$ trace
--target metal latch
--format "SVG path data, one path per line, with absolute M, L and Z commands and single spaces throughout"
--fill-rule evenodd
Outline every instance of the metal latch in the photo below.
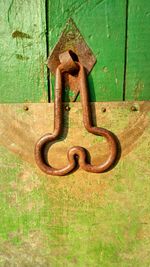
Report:
M 116 159 L 117 153 L 117 142 L 114 134 L 106 129 L 94 126 L 92 120 L 92 114 L 88 97 L 87 78 L 87 74 L 85 68 L 81 62 L 74 61 L 73 52 L 71 51 L 67 51 L 60 54 L 59 57 L 60 63 L 56 69 L 55 91 L 54 112 L 54 130 L 52 134 L 48 133 L 41 137 L 37 142 L 35 146 L 35 159 L 37 164 L 41 170 L 47 174 L 60 176 L 65 175 L 71 172 L 75 169 L 77 164 L 84 170 L 88 172 L 96 173 L 100 173 L 105 171 L 109 169 L 114 163 Z M 46 162 L 44 156 L 44 152 L 46 144 L 50 143 L 57 140 L 61 134 L 63 127 L 63 119 L 62 93 L 63 87 L 62 78 L 66 72 L 73 77 L 80 91 L 81 99 L 83 114 L 83 122 L 85 127 L 89 133 L 105 137 L 109 145 L 110 152 L 108 157 L 106 161 L 97 166 L 89 163 L 87 157 L 87 151 L 85 148 L 78 146 L 74 146 L 69 149 L 67 154 L 68 160 L 68 165 L 64 167 L 58 169 L 54 168 Z

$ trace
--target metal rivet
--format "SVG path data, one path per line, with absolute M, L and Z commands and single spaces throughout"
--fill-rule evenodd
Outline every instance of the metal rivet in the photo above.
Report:
M 66 105 L 65 108 L 66 111 L 70 111 L 71 107 L 70 109 L 69 105 Z
M 131 111 L 137 111 L 138 110 L 136 106 L 132 105 L 134 106 L 131 106 Z
M 22 107 L 24 108 L 23 109 L 26 111 L 30 110 L 28 109 L 30 108 L 26 105 Z
M 103 113 L 106 112 L 106 108 L 104 107 L 102 107 L 101 110 Z

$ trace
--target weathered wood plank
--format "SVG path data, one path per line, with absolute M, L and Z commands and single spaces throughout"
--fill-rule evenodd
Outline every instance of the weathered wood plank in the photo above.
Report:
M 122 100 L 123 94 L 124 65 L 125 37 L 126 9 L 126 1 L 115 0 L 113 1 L 106 0 L 94 1 L 77 0 L 67 1 L 68 0 L 61 1 L 57 0 L 53 1 L 48 0 L 49 32 L 49 46 L 50 52 L 58 41 L 60 35 L 65 25 L 67 20 L 71 17 L 74 21 L 79 29 L 85 40 L 97 58 L 97 64 L 95 65 L 89 78 L 89 84 L 91 101 L 101 101 Z
M 45 64 L 46 56 L 45 24 L 45 2 L 42 0 L 29 1 L 15 0 L 8 0 L 4 1 L 0 1 L 0 19 L 1 23 L 0 30 L 0 82 L 1 80 L 0 89 L 0 103 L 13 102 L 47 102 L 48 100 L 47 77 Z
M 150 37 L 150 1 L 143 0 L 143 1 L 138 0 L 134 1 L 135 0 L 129 0 L 128 21 L 128 29 L 127 52 L 127 62 L 126 81 L 126 85 L 125 100 L 150 100 L 150 55 L 149 51 Z
M 23 104 L 13 105 L 0 105 L 0 192 L 0 260 L 1 266 L 58 266 L 91 266 L 95 267 L 100 266 L 116 267 L 125 266 L 147 267 L 149 263 L 150 237 L 150 211 L 149 146 L 150 142 L 149 121 L 150 104 L 146 102 L 124 103 L 99 103 L 93 104 L 93 112 L 95 107 L 97 125 L 110 129 L 117 135 L 120 141 L 122 151 L 121 158 L 115 168 L 104 174 L 91 174 L 78 170 L 69 176 L 59 177 L 46 176 L 35 166 L 33 150 L 36 141 L 42 134 L 53 131 L 53 104 L 30 104 L 25 112 Z M 67 148 L 72 145 L 83 145 L 90 151 L 93 163 L 98 163 L 106 154 L 104 140 L 100 137 L 96 137 L 86 132 L 82 123 L 82 112 L 80 103 L 73 103 L 69 113 L 65 112 L 65 129 L 63 139 L 51 146 L 49 154 L 51 163 L 56 166 L 65 164 Z M 133 104 L 137 107 L 137 111 L 130 111 Z M 107 108 L 105 114 L 101 110 L 102 106 Z

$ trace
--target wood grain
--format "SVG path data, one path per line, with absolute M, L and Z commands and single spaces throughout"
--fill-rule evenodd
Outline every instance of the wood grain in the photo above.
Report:
M 126 12 L 126 1 L 122 1 L 116 0 L 112 1 L 106 0 L 94 1 L 76 0 L 66 1 L 68 0 L 61 1 L 57 0 L 53 1 L 48 0 L 48 5 L 47 10 L 48 14 L 49 40 L 49 52 L 53 49 L 55 45 L 58 41 L 61 34 L 66 23 L 70 17 L 73 19 L 84 38 L 96 57 L 97 61 L 96 65 L 95 65 L 89 78 L 89 88 L 91 101 L 103 101 L 122 100 L 123 94 L 124 66 L 125 37 Z M 52 99 L 54 93 L 52 89 Z
M 13 152 L 20 155 L 22 159 L 34 164 L 35 164 L 34 155 L 34 146 L 37 139 L 46 133 L 53 131 L 53 104 L 30 104 L 26 105 L 18 104 L 12 105 L 1 105 L 1 126 L 2 130 L 1 133 L 3 135 L 0 142 Z M 142 111 L 149 109 L 149 102 L 136 102 L 135 107 L 137 106 L 138 111 L 131 111 L 132 102 L 122 103 L 120 102 L 108 103 L 102 102 L 104 103 L 96 103 L 91 104 L 95 123 L 112 131 L 120 139 L 122 151 L 122 156 L 128 154 L 130 150 L 132 150 L 138 139 L 143 133 L 148 124 L 147 116 Z M 82 120 L 82 109 L 80 103 L 70 104 L 71 108 L 70 112 L 65 111 L 65 103 L 64 106 L 64 131 L 61 138 L 50 148 L 49 156 L 56 167 L 67 163 L 66 153 L 68 148 L 72 146 L 83 146 L 89 150 L 91 154 L 94 154 L 94 159 L 91 160 L 96 164 L 98 164 L 100 160 L 103 161 L 109 152 L 107 154 L 107 144 L 103 138 L 101 137 L 90 134 L 84 128 Z M 123 119 L 119 117 L 124 116 L 123 109 L 130 119 L 121 121 Z M 106 107 L 106 111 L 104 114 L 100 108 Z M 54 156 L 59 154 L 59 162 L 57 157 Z M 28 110 L 23 110 L 28 106 Z M 124 125 L 123 130 L 121 122 Z M 121 123 L 121 129 L 119 126 Z
M 127 49 L 126 84 L 126 89 L 125 100 L 149 100 L 150 98 L 150 55 L 149 51 L 150 35 L 150 2 L 145 0 L 142 1 L 138 0 L 129 0 L 128 15 L 128 22 L 127 45 Z
M 120 141 L 121 149 L 121 156 L 117 164 L 111 171 L 101 174 L 91 174 L 79 169 L 70 175 L 63 177 L 45 176 L 36 166 L 34 160 L 34 146 L 37 139 L 42 135 L 53 130 L 53 104 L 29 104 L 28 109 L 22 104 L 10 105 L 6 104 L 0 105 L 0 236 L 0 260 L 1 266 L 48 266 L 91 266 L 95 267 L 100 266 L 116 267 L 125 266 L 149 266 L 150 232 L 149 224 L 150 220 L 149 213 L 150 194 L 149 173 L 149 146 L 150 142 L 149 121 L 150 102 L 123 102 L 105 103 L 92 103 L 94 119 L 98 126 L 105 127 L 114 132 Z M 70 112 L 65 112 L 64 125 L 64 132 L 60 141 L 52 145 L 49 152 L 49 160 L 55 167 L 66 163 L 66 153 L 69 146 L 74 145 L 82 145 L 90 151 L 93 163 L 98 163 L 106 157 L 107 151 L 105 142 L 101 137 L 97 137 L 87 133 L 82 124 L 82 112 L 80 103 L 70 104 Z M 133 104 L 138 111 L 130 111 Z M 106 108 L 106 112 L 101 111 L 102 106 Z
M 46 69 L 46 44 L 45 31 L 46 27 L 45 22 L 45 3 L 41 0 L 30 1 L 14 0 L 8 0 L 4 1 L 0 1 L 0 19 L 1 23 L 0 30 L 0 56 L 1 60 L 0 65 L 0 103 L 15 102 L 47 102 L 48 100 L 47 76 Z

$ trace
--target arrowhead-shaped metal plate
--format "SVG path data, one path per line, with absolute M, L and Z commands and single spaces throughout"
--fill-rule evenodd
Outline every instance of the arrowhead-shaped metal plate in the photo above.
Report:
M 51 72 L 55 75 L 55 73 L 57 68 L 60 63 L 59 58 L 59 54 L 60 54 L 68 50 L 72 50 L 77 56 L 79 62 L 84 66 L 87 71 L 87 74 L 91 71 L 93 67 L 96 62 L 96 59 L 90 48 L 88 46 L 77 27 L 72 19 L 69 19 L 67 23 L 66 24 L 64 31 L 62 33 L 58 42 L 54 48 L 48 59 L 48 66 Z M 67 75 L 66 83 L 65 86 L 70 87 L 70 88 L 74 93 L 74 97 L 70 100 L 75 101 L 80 89 L 75 81 L 75 77 L 71 76 L 72 75 Z

